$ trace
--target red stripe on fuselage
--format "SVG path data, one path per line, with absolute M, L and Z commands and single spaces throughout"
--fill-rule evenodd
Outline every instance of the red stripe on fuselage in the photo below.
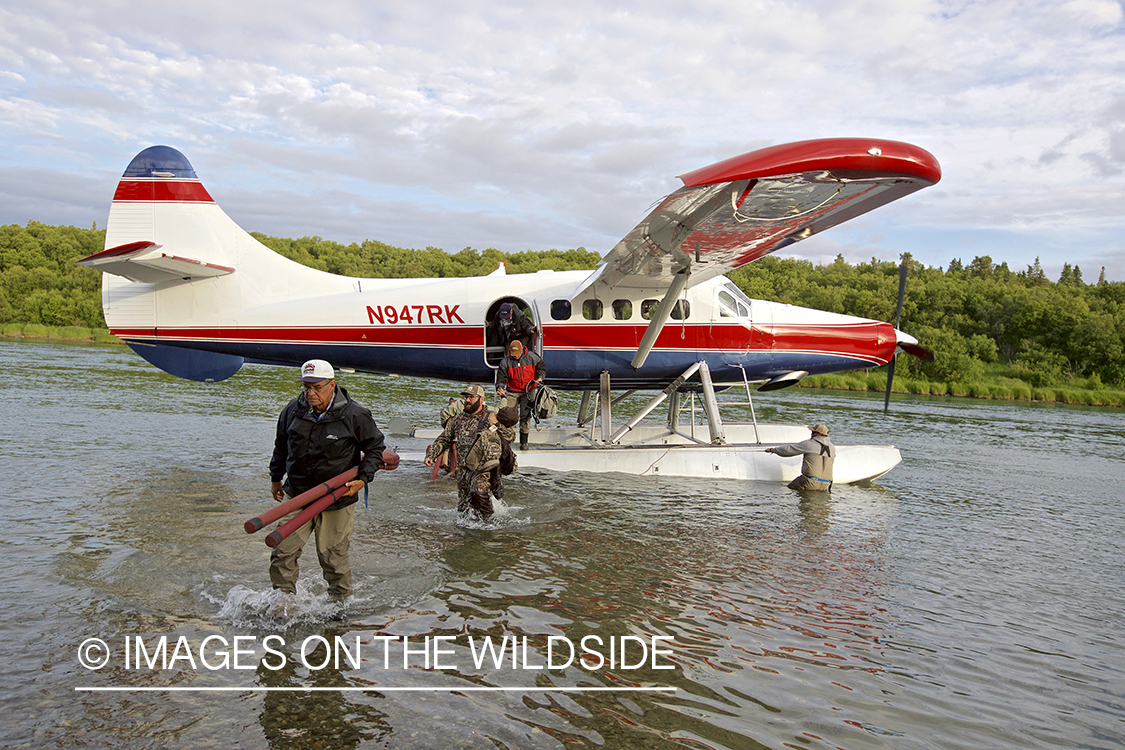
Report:
M 667 325 L 658 338 L 654 348 L 659 350 L 744 352 L 749 351 L 800 352 L 820 353 L 864 359 L 883 365 L 893 355 L 896 339 L 892 325 L 878 322 L 860 322 L 851 324 L 776 325 L 749 329 L 739 324 L 713 324 Z M 181 341 L 272 343 L 308 343 L 468 348 L 483 347 L 483 332 L 481 326 L 421 326 L 400 325 L 327 328 L 257 327 L 229 328 L 130 328 L 114 329 L 112 333 L 123 338 L 154 338 Z M 645 325 L 548 325 L 544 327 L 544 350 L 568 349 L 635 351 L 644 333 Z
M 151 328 L 132 329 L 126 328 L 113 330 L 114 335 L 125 338 L 136 337 L 189 341 L 268 343 L 308 343 L 453 347 L 483 347 L 482 327 L 439 326 L 389 327 L 304 328 L 208 328 L 160 327 L 155 331 Z
M 604 324 L 544 325 L 544 347 L 548 349 L 593 349 L 636 350 L 643 337 L 648 325 L 617 324 Z M 655 348 L 662 349 L 745 349 L 749 340 L 749 332 L 743 325 L 681 324 L 669 322 L 658 337 Z
M 213 199 L 199 181 L 168 179 L 123 179 L 119 182 L 113 201 L 182 202 L 213 203 Z

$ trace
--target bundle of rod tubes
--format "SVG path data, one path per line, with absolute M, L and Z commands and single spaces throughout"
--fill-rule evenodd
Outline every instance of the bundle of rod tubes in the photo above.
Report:
M 300 509 L 304 509 L 265 537 L 265 544 L 272 548 L 335 502 L 346 495 L 348 491 L 347 483 L 355 479 L 358 474 L 358 467 L 353 467 L 313 488 L 279 504 L 262 514 L 246 521 L 243 526 L 247 534 L 255 533 L 274 521 Z M 391 450 L 385 450 L 377 469 L 392 470 L 398 466 L 399 456 Z

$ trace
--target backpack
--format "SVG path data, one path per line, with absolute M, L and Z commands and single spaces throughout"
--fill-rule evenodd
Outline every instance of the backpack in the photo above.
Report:
M 545 385 L 540 384 L 535 390 L 532 408 L 532 413 L 537 424 L 539 420 L 552 418 L 557 414 L 558 401 L 557 397 L 553 390 Z
M 459 399 L 453 399 L 451 398 L 446 406 L 442 407 L 440 411 L 440 418 L 443 429 L 452 418 L 462 413 L 464 409 L 464 402 Z

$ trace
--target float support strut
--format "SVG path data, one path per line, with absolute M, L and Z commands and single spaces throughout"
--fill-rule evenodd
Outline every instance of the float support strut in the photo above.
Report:
M 704 407 L 707 414 L 711 443 L 717 445 L 721 445 L 726 443 L 724 431 L 717 400 L 706 361 L 699 361 L 700 378 L 703 386 Z
M 601 439 L 605 443 L 609 440 L 611 425 L 610 375 L 608 370 L 602 370 L 600 377 L 600 381 L 599 396 L 601 412 L 600 417 Z
M 622 437 L 631 430 L 646 416 L 672 394 L 676 392 L 690 376 L 702 367 L 706 367 L 705 362 L 701 361 L 692 365 L 666 387 L 610 438 L 610 442 L 615 444 L 619 442 Z

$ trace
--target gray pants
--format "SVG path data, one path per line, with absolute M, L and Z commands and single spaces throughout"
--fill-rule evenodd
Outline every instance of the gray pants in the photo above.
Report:
M 352 594 L 352 577 L 349 556 L 350 540 L 353 532 L 356 504 L 344 508 L 320 513 L 281 542 L 272 551 L 270 565 L 270 577 L 274 588 L 291 594 L 295 594 L 299 571 L 298 561 L 303 547 L 311 535 L 315 534 L 317 554 L 328 588 L 329 596 L 335 600 L 345 599 Z M 296 512 L 282 519 L 282 523 L 295 516 Z
M 519 431 L 522 433 L 529 433 L 533 415 L 534 391 L 529 393 L 522 393 L 508 392 L 505 406 L 518 407 L 519 419 Z
M 830 491 L 832 486 L 832 482 L 808 477 L 802 474 L 788 484 L 788 488 L 796 490 Z

